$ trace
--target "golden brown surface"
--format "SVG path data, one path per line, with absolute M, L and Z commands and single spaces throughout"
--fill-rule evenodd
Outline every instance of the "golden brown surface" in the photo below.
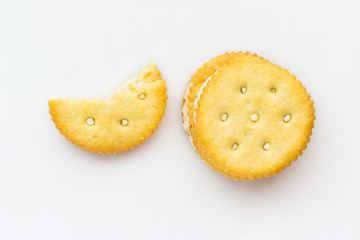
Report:
M 160 73 L 154 64 L 149 64 L 140 73 L 136 75 L 127 82 L 108 99 L 76 99 L 62 98 L 49 101 L 50 113 L 57 129 L 64 135 L 67 140 L 80 147 L 92 152 L 105 154 L 109 154 L 126 151 L 133 148 L 146 140 L 157 128 L 165 111 L 167 97 L 166 90 L 165 81 L 160 78 Z M 88 118 L 94 119 L 94 125 L 87 124 Z
M 285 70 L 255 55 L 238 53 L 237 57 L 226 64 L 219 65 L 217 72 L 208 83 L 198 102 L 198 107 L 194 109 L 194 101 L 197 93 L 190 88 L 193 98 L 189 102 L 190 132 L 197 151 L 204 160 L 214 169 L 226 176 L 244 180 L 267 177 L 282 170 L 301 155 L 310 139 L 315 118 L 314 113 L 313 103 L 305 89 L 294 75 L 290 74 Z M 289 121 L 285 123 L 284 118 L 288 113 L 291 117 Z M 258 119 L 254 121 L 250 120 L 253 114 L 257 114 Z M 207 77 L 197 74 L 199 79 L 205 79 L 198 82 L 205 81 Z M 227 114 L 227 120 L 220 120 L 223 113 Z M 265 150 L 263 146 L 268 142 L 271 148 Z M 242 87 L 246 87 L 246 92 L 241 92 Z M 194 120 L 194 111 L 196 111 L 196 124 Z

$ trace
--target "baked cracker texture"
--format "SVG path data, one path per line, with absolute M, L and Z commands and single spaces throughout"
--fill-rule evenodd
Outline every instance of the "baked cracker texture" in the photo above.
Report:
M 154 64 L 149 64 L 139 73 L 127 81 L 107 99 L 77 99 L 61 98 L 49 101 L 50 113 L 57 129 L 64 135 L 66 139 L 81 148 L 94 153 L 110 154 L 127 151 L 142 143 L 152 135 L 160 122 L 165 112 L 167 96 L 166 91 L 165 81 L 161 79 L 159 72 Z
M 305 148 L 310 140 L 315 119 L 313 103 L 304 86 L 295 77 L 286 70 L 254 54 L 237 52 L 223 54 L 211 60 L 196 72 L 191 79 L 192 85 L 182 101 L 187 104 L 187 112 L 183 109 L 183 113 L 188 115 L 187 121 L 189 121 L 188 133 L 197 152 L 206 163 L 220 173 L 238 180 L 252 180 L 275 175 L 296 160 Z M 202 86 L 210 76 L 206 86 Z

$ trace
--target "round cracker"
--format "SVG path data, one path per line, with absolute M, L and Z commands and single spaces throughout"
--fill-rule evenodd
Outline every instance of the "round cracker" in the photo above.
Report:
M 244 180 L 267 177 L 280 171 L 297 159 L 302 153 L 310 139 L 315 118 L 313 104 L 309 94 L 296 77 L 285 70 L 255 55 L 245 54 L 233 61 L 223 66 L 212 78 L 204 89 L 197 104 L 193 101 L 193 105 L 199 105 L 192 110 L 197 113 L 192 115 L 192 124 L 190 130 L 193 141 L 197 151 L 200 155 L 212 168 L 229 177 Z M 286 114 L 291 116 L 289 121 L 283 121 Z M 223 122 L 221 115 L 227 113 L 227 119 Z M 245 92 L 240 91 L 243 87 L 247 88 Z M 255 113 L 257 117 L 252 118 Z

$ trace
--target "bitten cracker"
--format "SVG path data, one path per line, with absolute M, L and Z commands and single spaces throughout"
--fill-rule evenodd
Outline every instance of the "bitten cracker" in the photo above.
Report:
M 167 96 L 166 91 L 165 81 L 161 79 L 159 72 L 154 64 L 149 64 L 139 73 L 124 83 L 121 88 L 114 92 L 109 99 L 77 99 L 61 98 L 49 101 L 50 113 L 57 129 L 64 135 L 66 139 L 79 147 L 95 153 L 109 154 L 126 151 L 133 148 L 148 139 L 149 136 L 153 134 L 165 112 Z
M 190 82 L 199 82 L 200 87 L 194 88 L 190 87 L 184 98 L 188 108 L 183 107 L 183 115 L 188 114 L 184 119 L 184 127 L 188 132 L 196 150 L 204 161 L 220 173 L 232 178 L 244 180 L 267 177 L 282 170 L 301 155 L 310 139 L 315 118 L 314 113 L 313 102 L 306 90 L 293 74 L 254 54 L 246 53 L 231 53 L 234 57 L 222 64 L 214 64 L 213 71 L 206 75 L 198 74 L 207 70 L 199 69 Z M 202 68 L 208 67 L 211 61 Z M 194 77 L 198 81 L 193 81 Z

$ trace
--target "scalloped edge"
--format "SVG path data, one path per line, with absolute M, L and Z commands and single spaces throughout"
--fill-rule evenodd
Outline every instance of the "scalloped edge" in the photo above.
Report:
M 166 81 L 159 77 L 160 78 L 154 81 L 162 81 L 163 83 L 162 87 L 161 94 L 164 95 L 163 102 L 162 112 L 160 113 L 156 122 L 151 129 L 151 132 L 138 141 L 135 145 L 130 145 L 125 148 L 112 151 L 103 151 L 103 150 L 93 146 L 88 146 L 76 141 L 69 137 L 69 136 L 65 131 L 65 129 L 59 126 L 60 121 L 58 121 L 57 115 L 55 110 L 52 106 L 54 100 L 48 100 L 49 112 L 50 116 L 51 114 L 51 119 L 54 123 L 56 128 L 64 136 L 66 140 L 77 146 L 81 149 L 98 154 L 103 154 L 103 155 L 119 153 L 128 151 L 140 145 L 145 142 L 148 138 L 154 134 L 156 129 L 158 129 L 159 125 L 161 122 L 166 110 L 168 97 L 167 93 Z M 114 91 L 111 98 L 119 91 L 123 91 L 124 87 L 135 87 L 131 85 L 136 82 L 132 81 L 134 77 L 140 76 L 150 68 L 155 68 L 156 71 L 159 71 L 154 63 L 150 63 L 144 67 L 141 71 L 128 80 L 123 83 L 121 87 Z
M 245 177 L 232 174 L 216 167 L 212 162 L 209 155 L 207 154 L 206 150 L 202 148 L 201 144 L 199 144 L 197 131 L 194 123 L 193 110 L 194 103 L 191 103 L 189 98 L 188 105 L 189 110 L 188 112 L 188 116 L 190 120 L 190 135 L 192 138 L 192 142 L 196 152 L 200 155 L 201 159 L 205 161 L 211 168 L 219 173 L 224 175 L 228 178 L 231 178 L 235 180 L 240 180 L 245 181 L 259 179 L 268 178 L 279 173 L 291 165 L 291 163 L 297 161 L 298 157 L 302 155 L 304 150 L 307 148 L 307 145 L 310 141 L 310 137 L 312 134 L 315 123 L 316 118 L 315 113 L 314 102 L 311 98 L 311 95 L 307 91 L 306 87 L 297 79 L 295 75 L 290 73 L 288 70 L 281 67 L 275 64 L 264 58 L 259 56 L 256 53 L 244 52 L 241 51 L 237 52 L 234 51 L 230 53 L 227 52 L 212 59 L 201 67 L 197 71 L 192 77 L 188 84 L 193 80 L 194 76 L 203 70 L 203 68 L 206 68 L 210 61 L 213 61 L 219 57 L 228 54 L 241 54 L 238 56 L 250 55 L 261 59 L 265 61 L 270 63 L 280 69 L 285 71 L 289 74 L 293 76 L 295 80 L 304 88 L 308 96 L 308 100 L 311 101 L 312 115 L 313 117 L 306 140 L 304 142 L 303 146 L 299 149 L 297 154 L 294 159 L 289 159 L 287 163 L 281 168 L 279 168 L 275 171 L 269 174 L 260 175 L 256 175 L 249 177 Z M 186 101 L 184 95 L 183 106 Z M 197 95 L 197 92 L 193 94 Z M 205 78 L 203 82 L 206 80 Z M 191 93 L 191 87 L 190 90 Z

